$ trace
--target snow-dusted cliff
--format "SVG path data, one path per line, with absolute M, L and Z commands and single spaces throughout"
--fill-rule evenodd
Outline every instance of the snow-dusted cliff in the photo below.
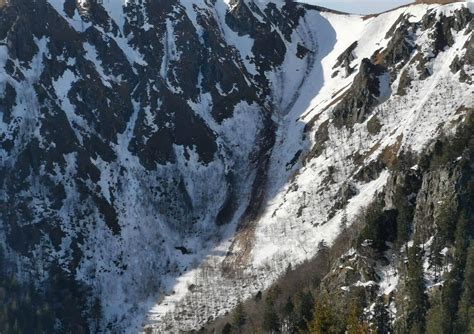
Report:
M 401 151 L 421 152 L 439 134 L 453 131 L 474 105 L 472 11 L 465 2 L 446 5 L 414 5 L 371 17 L 345 15 L 306 5 L 282 1 L 218 0 L 168 1 L 12 0 L 0 10 L 2 110 L 0 123 L 1 243 L 21 280 L 47 286 L 53 264 L 90 289 L 90 300 L 100 299 L 101 321 L 90 325 L 90 331 L 135 332 L 145 325 L 159 332 L 195 329 L 232 308 L 241 300 L 270 285 L 290 264 L 294 265 L 316 254 L 318 241 L 330 242 L 339 234 L 339 223 L 344 211 L 350 219 L 386 184 L 394 158 Z
M 456 57 L 461 57 L 467 53 L 466 45 L 472 42 L 472 33 L 466 24 L 459 31 L 452 30 L 452 42 L 431 54 L 435 29 L 424 25 L 429 17 L 441 21 L 448 17 L 454 17 L 465 4 L 455 4 L 443 7 L 420 5 L 402 8 L 374 17 L 351 16 L 328 12 L 309 11 L 300 23 L 306 45 L 314 44 L 315 64 L 305 68 L 305 80 L 297 89 L 298 94 L 278 117 L 278 129 L 268 171 L 268 181 L 262 213 L 236 235 L 226 256 L 209 256 L 202 268 L 182 277 L 174 288 L 175 293 L 153 308 L 150 314 L 150 322 L 160 330 L 176 328 L 186 329 L 197 328 L 210 317 L 224 314 L 228 308 L 266 288 L 285 271 L 289 264 L 294 265 L 315 255 L 319 241 L 332 242 L 340 232 L 340 220 L 344 212 L 351 220 L 359 210 L 370 202 L 373 195 L 384 187 L 387 181 L 391 159 L 404 150 L 420 152 L 435 138 L 443 132 L 451 132 L 462 119 L 464 106 L 472 108 L 474 102 L 472 81 L 459 82 L 460 72 L 453 72 L 450 67 Z M 376 64 L 386 65 L 386 70 L 377 73 L 379 94 L 375 98 L 370 115 L 365 115 L 349 126 L 341 128 L 334 124 L 334 107 L 354 90 L 362 58 L 372 58 Z M 281 84 L 291 84 L 294 75 L 302 71 L 294 62 L 283 63 L 284 72 L 288 77 L 280 81 L 273 81 L 273 93 L 288 92 Z M 347 65 L 353 74 L 347 72 L 338 59 L 348 48 Z M 221 262 L 237 270 L 236 274 L 222 275 Z M 404 54 L 391 54 L 403 49 L 398 43 L 405 43 L 411 49 Z M 465 68 L 467 77 L 472 77 L 472 65 Z M 354 112 L 363 109 L 363 105 L 354 105 Z M 419 78 L 425 70 L 430 72 L 426 78 Z M 410 76 L 410 84 L 405 88 L 406 76 Z M 188 309 L 197 310 L 183 317 Z M 419 58 L 428 60 L 420 66 Z M 270 78 L 282 78 L 271 73 Z

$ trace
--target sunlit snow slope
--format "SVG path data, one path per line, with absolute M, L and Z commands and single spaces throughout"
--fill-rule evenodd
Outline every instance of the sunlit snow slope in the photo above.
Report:
M 305 43 L 315 45 L 315 64 L 305 68 L 305 79 L 297 88 L 298 95 L 286 98 L 302 70 L 297 61 L 284 62 L 282 73 L 266 73 L 272 81 L 273 94 L 284 104 L 277 116 L 279 126 L 268 172 L 268 181 L 262 213 L 235 236 L 229 251 L 224 243 L 216 253 L 226 256 L 210 255 L 200 268 L 181 277 L 170 295 L 152 309 L 149 316 L 149 325 L 159 331 L 198 328 L 209 319 L 223 314 L 238 303 L 271 285 L 287 268 L 315 255 L 319 241 L 332 242 L 340 231 L 340 219 L 344 212 L 349 217 L 348 221 L 383 188 L 390 174 L 390 161 L 398 152 L 407 151 L 421 152 L 431 141 L 443 132 L 450 133 L 463 118 L 463 109 L 474 105 L 474 90 L 471 81 L 459 82 L 460 73 L 449 68 L 455 58 L 465 56 L 467 43 L 472 43 L 472 25 L 453 32 L 453 43 L 432 55 L 434 29 L 422 28 L 430 15 L 435 19 L 453 16 L 467 4 L 456 4 L 444 7 L 421 5 L 411 6 L 370 18 L 309 10 L 300 24 L 303 33 L 295 32 Z M 397 29 L 412 50 L 392 63 L 387 60 L 389 70 L 378 73 L 379 95 L 374 103 L 372 112 L 351 126 L 341 127 L 334 124 L 334 108 L 354 87 L 362 58 L 371 58 L 382 63 L 376 55 L 386 51 L 389 58 L 397 38 Z M 343 66 L 335 67 L 341 54 L 351 49 L 348 65 L 354 72 L 348 75 Z M 420 78 L 421 70 L 416 60 L 421 55 L 430 59 L 422 65 L 431 73 L 425 78 Z M 411 84 L 402 92 L 403 72 L 413 78 Z M 369 125 L 376 120 L 380 128 L 375 134 Z M 467 77 L 473 77 L 472 64 L 465 68 Z M 343 194 L 349 188 L 350 195 Z

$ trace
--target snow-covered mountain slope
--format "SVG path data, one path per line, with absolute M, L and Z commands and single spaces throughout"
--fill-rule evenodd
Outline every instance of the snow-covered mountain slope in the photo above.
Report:
M 465 4 L 411 6 L 373 17 L 344 15 L 319 8 L 282 1 L 220 0 L 177 1 L 11 0 L 0 9 L 1 67 L 0 176 L 1 244 L 18 277 L 47 290 L 55 268 L 87 288 L 87 303 L 79 306 L 91 331 L 132 332 L 145 325 L 159 332 L 193 329 L 233 307 L 237 302 L 270 285 L 290 263 L 294 265 L 314 255 L 318 240 L 332 241 L 337 235 L 339 221 L 344 210 L 351 217 L 386 183 L 394 159 L 401 150 L 421 151 L 436 135 L 453 130 L 473 105 L 473 65 L 472 9 Z M 97 299 L 101 302 L 100 321 L 91 321 L 90 304 Z
M 447 7 L 412 6 L 369 18 L 323 12 L 305 16 L 306 22 L 311 22 L 312 35 L 317 45 L 316 66 L 308 69 L 306 82 L 298 88 L 299 94 L 285 113 L 279 115 L 277 137 L 270 161 L 264 209 L 254 221 L 238 232 L 226 257 L 210 256 L 201 269 L 182 277 L 174 289 L 174 293 L 152 309 L 149 322 L 159 330 L 198 328 L 210 318 L 224 314 L 228 308 L 270 286 L 287 268 L 313 256 L 320 241 L 331 243 L 340 231 L 340 220 L 344 213 L 351 219 L 384 187 L 390 174 L 390 166 L 398 152 L 409 150 L 420 153 L 431 140 L 444 131 L 450 132 L 464 115 L 463 107 L 472 107 L 474 103 L 472 81 L 460 82 L 460 73 L 449 69 L 454 59 L 467 53 L 466 47 L 473 34 L 466 25 L 454 34 L 451 46 L 444 47 L 435 55 L 423 54 L 432 50 L 434 29 L 426 26 L 428 21 L 453 16 L 465 4 L 457 4 Z M 382 57 L 392 57 L 377 62 L 385 68 L 376 73 L 378 92 L 368 114 L 348 126 L 342 127 L 335 124 L 334 111 L 340 102 L 349 98 L 357 83 L 362 59 Z M 421 69 L 430 71 L 425 79 L 419 65 L 419 58 L 429 58 Z M 472 67 L 466 66 L 466 77 L 472 77 Z M 365 105 L 354 105 L 355 113 Z M 407 52 L 398 43 L 406 43 Z M 411 84 L 405 88 L 407 75 Z M 294 73 L 289 64 L 287 74 Z M 347 61 L 347 65 L 336 66 Z

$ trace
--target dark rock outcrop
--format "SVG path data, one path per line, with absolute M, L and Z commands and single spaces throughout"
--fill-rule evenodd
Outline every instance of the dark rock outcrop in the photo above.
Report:
M 345 77 L 347 77 L 353 73 L 355 69 L 350 66 L 351 62 L 356 59 L 353 53 L 353 52 L 357 47 L 358 46 L 358 42 L 356 41 L 349 46 L 337 59 L 337 61 L 333 68 L 334 69 L 341 67 L 344 69 L 345 73 Z
M 359 122 L 363 122 L 377 103 L 380 92 L 380 83 L 379 76 L 383 74 L 383 68 L 380 66 L 372 63 L 369 59 L 365 58 L 361 62 L 358 75 L 357 74 L 351 87 L 344 95 L 341 100 L 333 110 L 335 125 L 340 127 L 344 125 L 349 125 Z

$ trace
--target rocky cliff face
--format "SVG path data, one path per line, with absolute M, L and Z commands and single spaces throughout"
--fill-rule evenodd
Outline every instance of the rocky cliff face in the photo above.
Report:
M 366 19 L 334 13 L 321 8 L 284 1 L 177 1 L 11 0 L 0 9 L 1 112 L 0 129 L 0 238 L 9 273 L 24 283 L 32 282 L 44 298 L 53 301 L 57 328 L 118 332 L 136 330 L 146 323 L 157 331 L 194 329 L 274 281 L 289 263 L 296 264 L 315 254 L 314 242 L 323 239 L 330 243 L 339 233 L 337 226 L 344 210 L 351 216 L 392 178 L 390 170 L 403 150 L 423 151 L 433 138 L 455 129 L 472 109 L 472 60 L 472 12 L 462 3 L 442 7 L 421 5 Z M 65 277 L 75 292 L 77 322 L 58 311 L 66 299 L 61 297 L 57 277 Z M 420 192 L 430 192 L 437 178 L 423 180 Z

